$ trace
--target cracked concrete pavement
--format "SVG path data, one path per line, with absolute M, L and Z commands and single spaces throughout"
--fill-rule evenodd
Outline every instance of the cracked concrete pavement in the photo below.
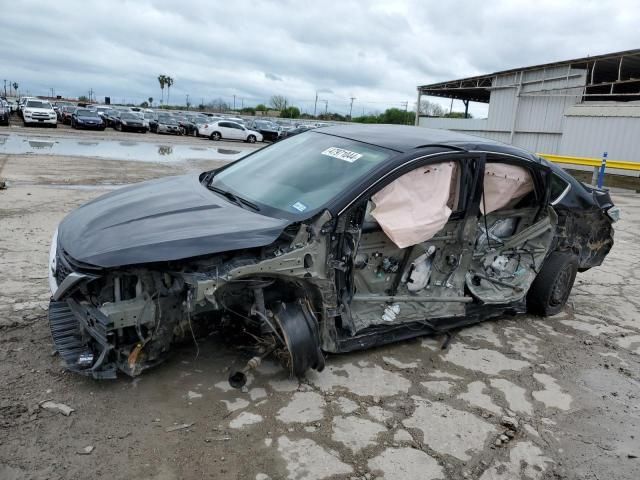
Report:
M 566 308 L 560 315 L 545 319 L 528 316 L 498 318 L 460 331 L 445 351 L 440 348 L 440 339 L 427 337 L 363 352 L 329 357 L 324 372 L 312 372 L 301 381 L 289 379 L 277 365 L 267 362 L 250 376 L 246 390 L 233 390 L 226 381 L 229 371 L 247 361 L 243 354 L 213 336 L 200 341 L 198 358 L 192 345 L 183 345 L 166 363 L 138 378 L 99 382 L 65 372 L 52 347 L 45 316 L 48 299 L 46 269 L 50 235 L 66 212 L 105 191 L 104 185 L 208 168 L 204 161 L 157 165 L 144 162 L 112 162 L 87 158 L 0 154 L 1 175 L 9 181 L 9 189 L 0 192 L 0 419 L 0 479 L 42 478 L 247 479 L 482 479 L 640 479 L 640 320 L 638 295 L 640 251 L 635 247 L 640 230 L 640 196 L 628 192 L 613 195 L 624 214 L 616 229 L 615 246 L 602 267 L 580 274 Z M 76 409 L 68 417 L 38 408 L 48 398 Z M 88 455 L 77 454 L 88 445 L 96 448 Z

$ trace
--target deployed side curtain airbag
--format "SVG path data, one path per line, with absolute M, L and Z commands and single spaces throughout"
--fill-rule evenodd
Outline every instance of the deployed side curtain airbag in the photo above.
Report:
M 533 185 L 531 177 L 529 173 L 525 168 L 513 165 L 502 163 L 488 163 L 485 165 L 484 186 L 484 197 L 480 205 L 480 209 L 483 214 L 490 213 L 505 207 L 512 206 L 520 199 L 533 190 Z
M 449 198 L 455 166 L 455 162 L 448 162 L 418 168 L 400 177 L 371 197 L 376 207 L 370 212 L 387 236 L 401 249 L 424 242 L 430 239 L 443 228 L 450 216 L 451 210 L 447 205 Z

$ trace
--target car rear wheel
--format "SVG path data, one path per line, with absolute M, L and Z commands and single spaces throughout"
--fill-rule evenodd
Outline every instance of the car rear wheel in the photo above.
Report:
M 256 137 L 253 135 L 249 135 L 247 138 L 247 142 L 250 143 L 255 143 L 256 141 Z
M 578 268 L 578 259 L 573 253 L 567 252 L 553 252 L 545 261 L 540 271 L 531 286 L 527 295 L 527 303 L 528 309 L 531 313 L 542 316 L 551 316 L 560 312 L 564 306 L 568 298 L 575 280 L 576 275 Z
M 215 141 L 219 141 L 222 138 L 220 133 L 218 132 L 214 132 L 210 135 L 210 139 Z

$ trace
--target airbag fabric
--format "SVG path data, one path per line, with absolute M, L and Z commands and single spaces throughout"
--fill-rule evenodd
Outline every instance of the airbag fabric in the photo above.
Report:
M 401 249 L 427 241 L 443 228 L 450 216 L 451 210 L 447 205 L 450 193 L 455 162 L 447 162 L 418 168 L 400 177 L 373 195 L 372 200 L 376 207 L 370 212 L 387 236 Z
M 525 168 L 513 165 L 501 163 L 487 163 L 485 166 L 484 185 L 484 198 L 480 205 L 481 213 L 489 213 L 514 204 L 520 199 L 533 190 L 533 186 L 531 177 L 529 173 Z

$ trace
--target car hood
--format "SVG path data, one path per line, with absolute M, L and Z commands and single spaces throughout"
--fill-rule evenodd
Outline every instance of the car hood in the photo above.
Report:
M 87 116 L 79 115 L 81 116 L 77 116 L 77 119 L 81 121 L 85 121 L 88 122 L 92 121 L 98 123 L 102 121 L 100 117 L 98 115 L 97 117 L 91 116 Z
M 61 223 L 58 230 L 59 247 L 74 260 L 104 268 L 155 262 L 177 260 L 234 250 L 264 246 L 276 240 L 290 221 L 261 215 L 238 206 L 202 186 L 196 174 L 175 177 L 169 177 L 122 188 L 85 204 L 67 216 Z

